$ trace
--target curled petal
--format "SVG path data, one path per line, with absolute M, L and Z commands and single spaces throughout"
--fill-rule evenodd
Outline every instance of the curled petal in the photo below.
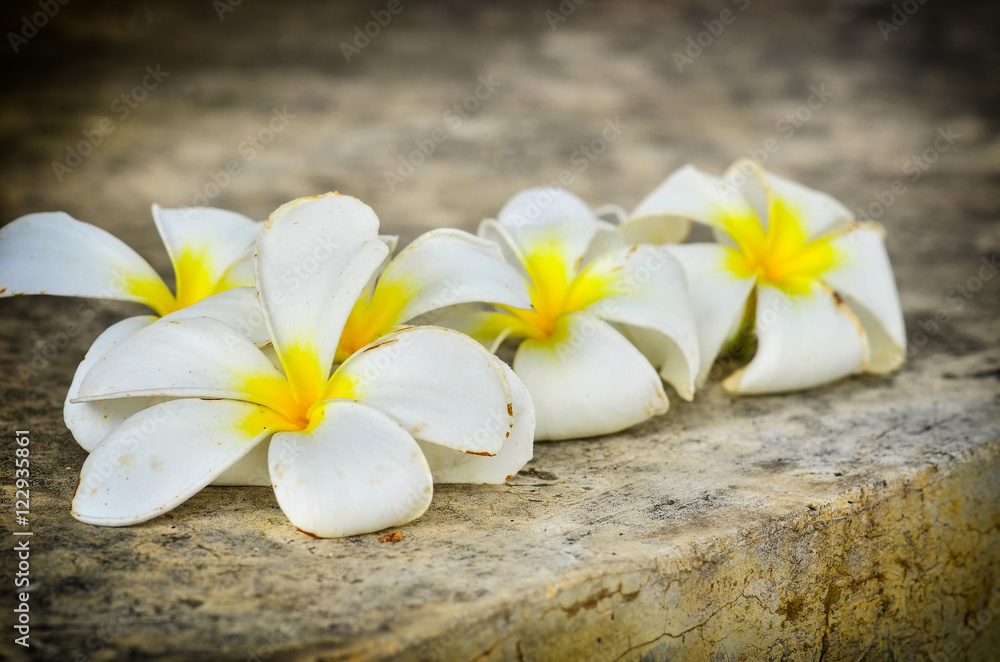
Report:
M 823 280 L 845 299 L 861 322 L 870 341 L 870 355 L 867 371 L 877 373 L 886 373 L 895 370 L 905 361 L 906 351 L 905 328 L 901 306 L 888 255 L 880 231 L 871 227 L 857 227 L 831 242 L 844 258 L 834 269 L 823 274 Z
M 808 294 L 790 296 L 773 287 L 765 285 L 758 286 L 755 332 L 757 337 L 757 351 L 750 364 L 729 376 L 722 384 L 728 391 L 747 394 L 782 392 L 808 388 L 824 384 L 863 370 L 868 358 L 868 342 L 865 332 L 856 316 L 830 289 L 816 283 Z
M 98 227 L 78 221 L 62 211 L 26 215 L 0 229 L 0 296 L 13 296 L 23 294 L 44 294 L 133 301 L 145 304 L 161 315 L 173 309 L 174 298 L 160 277 L 144 259 L 120 240 Z
M 83 522 L 107 526 L 123 526 L 145 521 L 165 513 L 190 498 L 282 425 L 268 409 L 249 403 L 190 399 L 166 402 L 144 410 L 127 420 L 95 448 L 84 463 L 72 507 L 72 516 Z
M 514 421 L 510 409 L 511 402 L 507 381 L 489 353 L 474 340 L 456 331 L 435 327 L 408 327 L 389 334 L 346 359 L 331 379 L 325 397 L 357 400 L 388 414 L 417 439 L 431 442 L 467 453 L 494 455 L 499 453 Z
M 499 453 L 493 456 L 486 456 L 471 454 L 417 439 L 430 467 L 435 483 L 474 483 L 501 484 L 514 475 L 532 458 L 535 427 L 535 414 L 533 402 L 526 388 L 510 367 L 495 357 L 490 357 L 494 364 L 503 371 L 510 389 L 514 424 Z
M 755 277 L 740 278 L 726 267 L 730 248 L 713 244 L 686 244 L 662 247 L 679 261 L 687 277 L 691 305 L 693 310 L 699 345 L 699 368 L 696 382 L 699 386 L 704 384 L 711 368 L 726 341 L 737 333 L 751 292 L 755 284 Z
M 79 397 L 80 387 L 86 374 L 99 359 L 125 339 L 156 321 L 156 316 L 140 316 L 121 320 L 104 331 L 94 342 L 75 372 L 64 403 L 64 421 L 78 443 L 87 451 L 91 451 L 115 429 L 131 416 L 153 404 L 153 399 L 143 397 L 76 403 L 72 401 Z
M 694 315 L 688 294 L 685 274 L 676 258 L 658 247 L 643 245 L 619 249 L 602 255 L 587 265 L 577 278 L 570 293 L 570 304 L 573 309 L 586 310 L 606 320 L 655 333 L 660 340 L 646 333 L 641 347 L 651 351 L 646 355 L 660 371 L 662 377 L 672 385 L 685 400 L 693 398 L 696 376 L 699 369 L 699 347 Z
M 622 232 L 629 243 L 667 244 L 682 241 L 689 232 L 689 221 L 695 221 L 725 232 L 727 216 L 743 218 L 756 215 L 742 195 L 722 179 L 705 174 L 693 166 L 686 165 L 673 173 L 641 202 L 622 226 Z
M 651 364 L 626 338 L 607 323 L 587 312 L 573 312 L 557 317 L 555 333 L 547 340 L 525 340 L 515 354 L 514 371 L 531 393 L 536 409 L 536 440 L 547 440 L 594 436 L 619 431 L 667 411 L 668 401 L 659 376 Z
M 383 413 L 361 403 L 342 400 L 328 400 L 313 408 L 312 417 L 320 420 L 306 431 L 276 433 L 270 442 L 269 469 L 278 503 L 289 519 L 300 530 L 317 537 L 337 537 L 361 534 L 404 524 L 422 515 L 430 504 L 433 489 L 432 476 L 420 447 L 403 427 Z

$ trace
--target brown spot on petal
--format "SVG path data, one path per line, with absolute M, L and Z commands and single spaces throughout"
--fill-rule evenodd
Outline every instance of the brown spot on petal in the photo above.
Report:
M 379 347 L 387 346 L 395 343 L 399 342 L 399 338 L 393 338 L 374 343 L 362 350 L 362 353 L 370 351 Z
M 508 403 L 507 406 L 508 415 L 513 417 L 513 408 L 512 403 Z
M 466 453 L 466 454 L 491 457 L 495 455 L 495 454 L 487 452 L 479 452 L 468 450 L 464 452 Z
M 4 288 L 0 289 L 0 295 L 1 295 L 7 291 L 7 288 Z
M 318 538 L 320 537 L 313 533 L 296 526 L 295 528 L 298 530 L 302 533 L 314 538 Z
M 394 544 L 400 542 L 404 540 L 404 535 L 398 531 L 393 531 L 395 532 L 378 537 L 378 541 L 382 543 L 390 543 Z

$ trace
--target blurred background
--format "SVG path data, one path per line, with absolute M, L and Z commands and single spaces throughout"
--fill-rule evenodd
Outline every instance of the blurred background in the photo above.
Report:
M 690 162 L 716 173 L 741 156 L 837 197 L 862 217 L 884 222 L 910 327 L 946 303 L 949 288 L 975 274 L 981 257 L 1000 248 L 1000 142 L 998 138 L 1000 5 L 976 2 L 833 0 L 811 3 L 753 0 L 666 3 L 584 0 L 496 4 L 398 0 L 340 3 L 227 0 L 108 2 L 35 1 L 6 3 L 2 11 L 6 45 L 0 49 L 6 80 L 0 117 L 0 224 L 36 211 L 61 210 L 112 231 L 141 253 L 171 281 L 172 273 L 149 214 L 151 202 L 167 206 L 213 205 L 261 219 L 289 199 L 334 190 L 358 196 L 379 212 L 384 232 L 401 234 L 404 242 L 435 226 L 473 229 L 521 188 L 561 182 L 593 205 L 615 202 L 630 209 L 677 167 Z M 0 334 L 15 355 L 45 338 L 51 315 L 70 306 L 63 301 L 8 302 Z M 114 306 L 76 339 L 81 353 L 99 330 L 126 311 Z M 57 364 L 68 372 L 77 358 L 76 345 Z M 949 341 L 976 344 L 953 324 Z M 36 317 L 28 329 L 9 317 Z M 962 314 L 990 314 L 979 305 Z
M 160 268 L 168 266 L 150 221 L 149 205 L 211 204 L 261 219 L 288 199 L 333 190 L 358 196 L 379 212 L 385 229 L 411 238 L 420 231 L 444 225 L 472 229 L 519 189 L 551 182 L 568 169 L 569 189 L 593 204 L 616 202 L 629 209 L 676 167 L 688 162 L 718 173 L 737 157 L 750 155 L 776 171 L 833 194 L 852 208 L 866 208 L 898 178 L 908 189 L 879 218 L 892 227 L 890 248 L 922 251 L 996 248 L 992 224 L 985 238 L 976 233 L 932 242 L 914 222 L 921 215 L 945 226 L 955 222 L 957 201 L 970 221 L 995 221 L 998 209 L 1000 74 L 997 45 L 1000 10 L 994 3 L 848 0 L 808 3 L 731 0 L 665 3 L 579 0 L 499 4 L 390 0 L 342 3 L 205 0 L 178 2 L 5 2 L 3 68 L 7 72 L 0 121 L 0 223 L 30 212 L 58 209 L 116 232 Z M 948 127 L 961 136 L 914 181 L 907 167 Z

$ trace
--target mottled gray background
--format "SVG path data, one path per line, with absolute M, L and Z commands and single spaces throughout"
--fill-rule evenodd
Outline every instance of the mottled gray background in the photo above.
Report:
M 287 525 L 268 490 L 211 490 L 163 520 L 117 531 L 72 522 L 67 509 L 84 455 L 61 424 L 61 403 L 70 375 L 90 342 L 106 325 L 138 308 L 112 305 L 63 342 L 60 333 L 80 320 L 70 299 L 0 300 L 1 419 L 5 428 L 28 425 L 34 434 L 33 510 L 38 650 L 60 660 L 181 650 L 185 657 L 245 658 L 248 645 L 277 640 L 279 647 L 382 651 L 447 630 L 455 614 L 477 613 L 483 634 L 524 595 L 544 600 L 544 587 L 567 577 L 592 577 L 629 558 L 638 565 L 675 543 L 674 531 L 699 532 L 810 511 L 789 495 L 779 513 L 771 497 L 808 476 L 817 504 L 861 485 L 874 490 L 931 463 L 961 460 L 972 446 L 997 441 L 1000 278 L 967 299 L 955 294 L 1000 247 L 1000 60 L 996 46 L 1000 13 L 995 3 L 928 1 L 885 39 L 878 21 L 892 21 L 892 2 L 585 2 L 552 28 L 560 3 L 411 2 L 349 63 L 340 46 L 387 4 L 243 1 L 219 17 L 220 2 L 87 2 L 72 0 L 14 53 L 7 36 L 0 49 L 5 81 L 0 100 L 0 224 L 32 211 L 61 210 L 115 232 L 167 276 L 170 268 L 149 216 L 149 205 L 188 206 L 233 161 L 241 170 L 210 202 L 260 219 L 291 198 L 333 190 L 358 196 L 380 213 L 384 230 L 409 238 L 443 224 L 471 230 L 518 189 L 552 181 L 569 168 L 573 191 L 594 204 L 617 202 L 629 209 L 675 168 L 689 162 L 713 172 L 773 139 L 778 147 L 765 166 L 866 209 L 898 179 L 906 190 L 882 213 L 915 354 L 901 373 L 889 379 L 856 378 L 807 394 L 781 398 L 731 399 L 714 383 L 690 405 L 673 398 L 673 412 L 626 434 L 586 443 L 540 447 L 531 470 L 505 489 L 439 488 L 429 513 L 392 552 L 369 536 L 347 541 L 304 541 Z M 966 612 L 941 607 L 945 634 L 907 642 L 883 638 L 872 654 L 938 651 Z M 393 191 L 384 176 L 439 126 L 448 139 Z M 60 181 L 52 167 L 106 118 L 115 129 Z M 680 72 L 674 59 L 727 8 L 736 18 Z M 445 120 L 446 111 L 474 93 L 482 75 L 500 84 L 457 129 Z M 289 114 L 288 124 L 249 162 L 241 143 L 264 128 L 276 110 Z M 120 100 L 156 66 L 170 74 L 123 118 Z M 907 169 L 948 129 L 960 136 L 914 182 Z M 573 155 L 616 119 L 625 127 L 593 162 Z M 15 1 L 1 9 L 3 33 L 18 31 L 39 5 Z M 832 95 L 791 133 L 781 119 L 808 103 L 814 86 Z M 856 659 L 847 634 L 823 638 L 829 659 Z M 22 382 L 16 368 L 43 350 L 52 355 L 38 374 Z M 969 561 L 969 610 L 983 602 L 975 587 L 989 585 Z M 0 457 L 7 525 L 11 462 Z M 822 607 L 806 586 L 805 613 Z M 929 324 L 939 310 L 950 315 L 946 324 Z M 808 642 L 812 632 L 788 631 Z

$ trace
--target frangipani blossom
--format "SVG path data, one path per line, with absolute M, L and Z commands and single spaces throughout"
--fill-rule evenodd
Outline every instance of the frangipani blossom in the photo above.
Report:
M 375 271 L 351 312 L 342 332 L 335 357 L 335 363 L 340 364 L 353 354 L 392 331 L 402 328 L 410 322 L 431 324 L 440 309 L 475 302 L 522 307 L 531 306 L 531 300 L 523 280 L 515 269 L 507 264 L 498 246 L 494 243 L 456 229 L 436 229 L 421 235 L 395 256 L 396 237 L 382 236 L 390 253 Z M 484 460 L 438 453 L 433 448 L 425 450 L 430 459 L 435 482 L 496 482 L 506 477 L 495 472 L 488 480 L 458 466 L 508 465 L 494 460 Z M 215 484 L 240 485 L 271 485 L 263 445 L 260 450 L 243 459 L 216 480 Z M 502 361 L 496 363 L 512 381 L 520 383 Z M 254 326 L 246 323 L 234 325 L 249 336 L 248 327 Z M 246 320 L 257 313 L 248 310 L 242 315 Z
M 528 285 L 533 308 L 459 309 L 448 324 L 472 335 L 494 351 L 506 339 L 523 339 L 514 356 L 513 368 L 534 398 L 537 418 L 536 439 L 565 439 L 617 432 L 666 411 L 669 403 L 661 381 L 669 382 L 683 399 L 692 399 L 699 358 L 696 331 L 683 273 L 676 259 L 654 246 L 626 245 L 615 226 L 599 219 L 583 201 L 568 192 L 533 188 L 517 194 L 501 210 L 496 220 L 483 221 L 478 234 L 497 243 Z
M 204 305 L 195 310 L 189 308 L 214 294 L 253 285 L 252 248 L 260 223 L 234 212 L 210 208 L 165 209 L 153 204 L 153 219 L 171 260 L 176 278 L 176 292 L 171 292 L 163 280 L 139 254 L 111 234 L 95 226 L 74 219 L 64 212 L 27 214 L 0 229 L 0 297 L 43 294 L 138 302 L 146 305 L 156 314 L 133 317 L 114 324 L 96 339 L 75 373 L 64 406 L 64 420 L 78 442 L 89 451 L 125 419 L 152 403 L 140 397 L 129 401 L 73 404 L 81 381 L 90 365 L 121 340 L 164 315 L 216 315 Z M 220 298 L 220 317 L 233 306 Z
M 73 517 L 88 523 L 115 526 L 147 521 L 177 506 L 252 453 L 266 447 L 269 475 L 280 507 L 298 528 L 315 536 L 328 537 L 359 534 L 405 523 L 419 517 L 430 504 L 433 478 L 500 483 L 530 459 L 534 423 L 530 401 L 522 385 L 476 342 L 457 332 L 436 327 L 403 327 L 354 353 L 333 371 L 342 330 L 360 296 L 389 251 L 377 235 L 378 219 L 371 209 L 354 198 L 330 194 L 291 202 L 274 212 L 258 235 L 255 263 L 257 295 L 271 347 L 265 352 L 232 325 L 209 317 L 162 319 L 129 336 L 91 366 L 80 387 L 80 400 L 138 397 L 171 397 L 130 417 L 97 446 L 85 462 L 73 504 Z
M 757 348 L 753 359 L 722 382 L 727 390 L 738 393 L 781 392 L 815 387 L 855 373 L 889 373 L 904 362 L 906 342 L 902 311 L 880 225 L 870 223 L 858 224 L 849 210 L 831 197 L 762 170 L 753 162 L 744 160 L 734 164 L 723 178 L 711 177 L 688 165 L 675 172 L 653 191 L 622 226 L 622 233 L 634 241 L 679 241 L 687 232 L 689 220 L 702 223 L 714 229 L 718 244 L 702 243 L 664 246 L 683 266 L 688 277 L 698 325 L 701 354 L 699 383 L 704 381 L 717 356 L 740 329 L 743 319 L 752 319 Z

